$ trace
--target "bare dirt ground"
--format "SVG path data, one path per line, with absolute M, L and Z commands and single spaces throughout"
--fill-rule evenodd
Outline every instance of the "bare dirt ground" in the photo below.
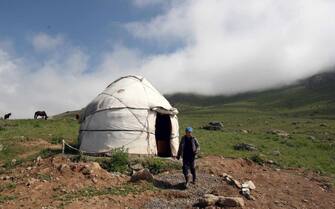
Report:
M 244 159 L 230 159 L 214 156 L 208 156 L 198 160 L 198 181 L 196 185 L 191 185 L 188 189 L 184 189 L 182 171 L 170 171 L 156 175 L 153 183 L 144 182 L 134 183 L 129 183 L 130 177 L 122 174 L 108 172 L 94 163 L 73 162 L 62 155 L 36 161 L 30 165 L 22 165 L 0 175 L 0 209 L 29 208 L 42 208 L 46 209 L 57 208 L 165 208 L 193 208 L 200 197 L 209 193 L 217 195 L 243 197 L 245 201 L 245 208 L 257 208 L 261 209 L 272 208 L 298 209 L 309 208 L 330 209 L 335 208 L 335 192 L 328 183 L 331 179 L 301 170 L 281 170 L 259 165 Z M 227 173 L 241 182 L 252 180 L 257 188 L 251 191 L 256 200 L 247 200 L 239 193 L 239 189 L 227 183 L 221 175 Z

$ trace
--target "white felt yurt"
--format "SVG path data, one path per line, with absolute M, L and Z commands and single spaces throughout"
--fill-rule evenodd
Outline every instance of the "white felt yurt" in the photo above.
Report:
M 168 101 L 143 77 L 135 76 L 126 76 L 120 78 L 113 82 L 90 103 L 86 107 L 81 114 L 80 119 L 81 124 L 79 134 L 79 142 L 80 150 L 87 153 L 104 153 L 109 152 L 115 148 L 123 147 L 128 149 L 128 153 L 156 155 L 164 157 L 176 156 L 179 143 L 179 129 L 177 117 L 178 110 L 172 107 Z

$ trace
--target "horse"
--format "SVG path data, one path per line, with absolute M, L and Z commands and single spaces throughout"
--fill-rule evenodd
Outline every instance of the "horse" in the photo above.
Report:
M 42 119 L 43 117 L 46 121 L 48 117 L 45 111 L 36 111 L 34 115 L 34 119 L 37 119 L 39 115 Z
M 79 120 L 80 118 L 80 114 L 76 114 L 75 117 L 76 120 Z
M 11 113 L 8 113 L 4 115 L 4 119 L 6 120 L 7 118 L 8 120 L 11 115 Z

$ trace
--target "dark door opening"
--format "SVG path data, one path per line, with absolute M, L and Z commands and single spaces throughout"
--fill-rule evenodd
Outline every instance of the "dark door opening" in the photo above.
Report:
M 163 157 L 171 157 L 172 155 L 170 142 L 171 144 L 171 137 L 172 127 L 170 117 L 169 115 L 157 113 L 156 119 L 155 130 L 157 149 L 158 156 Z

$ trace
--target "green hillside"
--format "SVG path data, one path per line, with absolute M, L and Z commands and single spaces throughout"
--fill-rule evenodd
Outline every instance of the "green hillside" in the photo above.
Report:
M 286 113 L 296 115 L 313 116 L 317 115 L 321 117 L 334 117 L 335 113 L 335 71 L 331 71 L 316 75 L 292 85 L 264 91 L 255 92 L 251 92 L 230 96 L 219 95 L 211 96 L 192 94 L 185 94 L 181 93 L 170 95 L 166 95 L 169 101 L 179 108 L 188 109 L 183 107 L 196 106 L 210 106 L 233 105 L 231 104 L 246 106 L 250 106 L 271 111 L 278 111 L 284 114 Z

